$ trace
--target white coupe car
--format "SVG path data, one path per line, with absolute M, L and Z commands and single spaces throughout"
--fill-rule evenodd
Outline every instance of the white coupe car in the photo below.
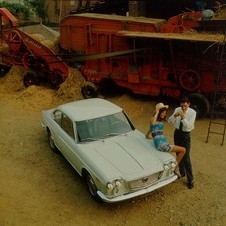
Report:
M 42 111 L 42 125 L 45 129 L 47 133 L 50 146 L 54 150 L 59 150 L 73 167 L 84 179 L 91 194 L 96 200 L 100 200 L 111 203 L 125 200 L 149 193 L 172 182 L 177 179 L 174 170 L 177 163 L 174 156 L 169 153 L 164 153 L 155 149 L 152 141 L 145 138 L 145 135 L 136 129 L 123 110 L 118 106 L 104 99 L 95 98 L 93 99 L 86 99 L 65 104 L 53 109 Z

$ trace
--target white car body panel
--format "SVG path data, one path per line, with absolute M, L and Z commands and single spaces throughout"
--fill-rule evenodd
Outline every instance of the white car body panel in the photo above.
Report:
M 79 121 L 86 120 L 94 118 L 96 118 L 119 112 L 123 109 L 109 102 L 107 102 L 103 99 L 95 98 L 93 99 L 87 99 L 84 101 L 78 101 L 71 103 L 66 104 L 59 106 L 59 109 L 66 113 L 73 121 Z M 92 101 L 95 100 L 95 102 Z

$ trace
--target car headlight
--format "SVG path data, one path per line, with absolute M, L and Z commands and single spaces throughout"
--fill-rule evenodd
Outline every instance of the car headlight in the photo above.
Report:
M 177 164 L 175 162 L 171 162 L 171 168 L 175 169 L 175 168 Z
M 171 161 L 166 164 L 164 164 L 164 167 L 163 165 L 165 171 L 174 171 L 177 165 L 177 162 L 175 161 Z
M 107 187 L 110 193 L 117 194 L 122 186 L 122 182 L 118 179 L 115 180 L 107 183 Z
M 118 188 L 119 187 L 122 185 L 120 181 L 116 181 L 115 184 Z
M 114 187 L 115 186 L 111 183 L 108 183 L 107 185 L 108 189 L 112 190 Z
M 169 170 L 169 166 L 168 165 L 164 165 L 164 170 Z

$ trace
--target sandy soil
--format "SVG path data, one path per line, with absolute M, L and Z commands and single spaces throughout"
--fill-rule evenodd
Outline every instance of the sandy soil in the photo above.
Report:
M 53 90 L 47 87 L 37 87 L 33 86 L 26 89 L 23 86 L 20 74 L 23 69 L 13 68 L 7 76 L 0 79 L 0 174 L 0 226 L 17 225 L 86 225 L 114 225 L 135 226 L 178 225 L 183 226 L 210 225 L 217 226 L 226 225 L 226 152 L 225 145 L 221 146 L 221 135 L 211 135 L 209 142 L 205 143 L 209 119 L 204 119 L 196 121 L 196 127 L 192 135 L 192 150 L 191 154 L 195 178 L 195 189 L 189 190 L 186 186 L 186 179 L 180 179 L 148 195 L 117 204 L 99 204 L 93 201 L 77 174 L 61 155 L 52 152 L 48 144 L 46 136 L 40 124 L 40 115 L 42 110 L 50 108 L 62 103 L 82 98 L 68 83 L 59 90 Z M 124 108 L 138 129 L 146 133 L 150 114 L 153 110 L 157 100 L 128 94 L 122 94 L 115 96 L 110 96 L 106 98 Z M 167 124 L 166 134 L 172 142 L 173 128 Z M 168 103 L 171 112 L 173 108 L 172 103 Z

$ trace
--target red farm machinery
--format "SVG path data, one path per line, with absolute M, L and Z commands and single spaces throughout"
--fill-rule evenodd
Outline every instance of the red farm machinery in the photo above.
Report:
M 5 8 L 0 8 L 0 39 L 6 44 L 6 48 L 1 47 L 1 55 L 0 76 L 3 76 L 9 70 L 12 65 L 21 65 L 27 69 L 25 74 L 23 78 L 25 86 L 33 85 L 37 85 L 40 80 L 44 79 L 49 81 L 53 86 L 57 86 L 65 80 L 68 74 L 68 67 L 55 53 L 51 48 L 43 44 L 44 40 L 38 40 L 36 34 L 42 34 L 46 39 L 52 41 L 58 38 L 59 34 L 50 29 L 43 25 L 39 25 L 23 27 L 19 28 L 19 24 L 17 19 Z
M 220 65 L 219 56 L 220 50 L 224 41 L 224 35 L 219 35 L 220 41 L 216 38 L 216 35 L 198 35 L 198 32 L 188 32 L 192 29 L 199 29 L 201 25 L 202 16 L 200 12 L 189 12 L 173 17 L 168 20 L 114 15 L 95 14 L 91 13 L 74 14 L 70 14 L 60 22 L 59 43 L 60 54 L 61 58 L 52 51 L 28 35 L 26 28 L 18 28 L 17 20 L 2 9 L 1 10 L 2 18 L 6 17 L 10 23 L 10 29 L 1 29 L 1 36 L 7 43 L 11 50 L 6 54 L 1 53 L 4 64 L 20 64 L 34 72 L 25 75 L 25 85 L 33 84 L 34 79 L 31 75 L 39 78 L 44 76 L 54 85 L 58 85 L 66 79 L 68 72 L 68 65 L 78 68 L 86 79 L 100 88 L 108 82 L 113 83 L 120 87 L 128 89 L 137 94 L 153 96 L 168 96 L 173 98 L 177 98 L 183 94 L 189 95 L 195 108 L 198 112 L 198 117 L 203 117 L 209 110 L 209 101 L 214 91 L 220 87 L 216 82 Z M 84 96 L 89 97 L 95 92 L 93 86 L 86 85 L 83 90 Z M 222 89 L 226 90 L 225 81 L 223 77 Z M 2 73 L 5 71 L 1 69 Z
M 216 41 L 216 35 L 204 35 L 197 32 L 189 32 L 189 30 L 201 27 L 200 22 L 202 15 L 200 12 L 189 12 L 173 17 L 168 20 L 137 17 L 137 18 L 124 16 L 112 15 L 93 14 L 89 13 L 69 15 L 60 22 L 60 45 L 62 49 L 77 56 L 77 64 L 80 60 L 81 73 L 88 79 L 100 87 L 107 81 L 110 81 L 121 87 L 125 87 L 135 93 L 153 96 L 157 96 L 161 95 L 176 98 L 183 94 L 189 95 L 197 111 L 199 117 L 203 117 L 209 110 L 209 102 L 211 95 L 219 86 L 216 82 L 220 62 L 218 58 L 224 35 L 217 36 L 220 40 Z M 226 89 L 224 77 L 224 82 L 221 88 Z

